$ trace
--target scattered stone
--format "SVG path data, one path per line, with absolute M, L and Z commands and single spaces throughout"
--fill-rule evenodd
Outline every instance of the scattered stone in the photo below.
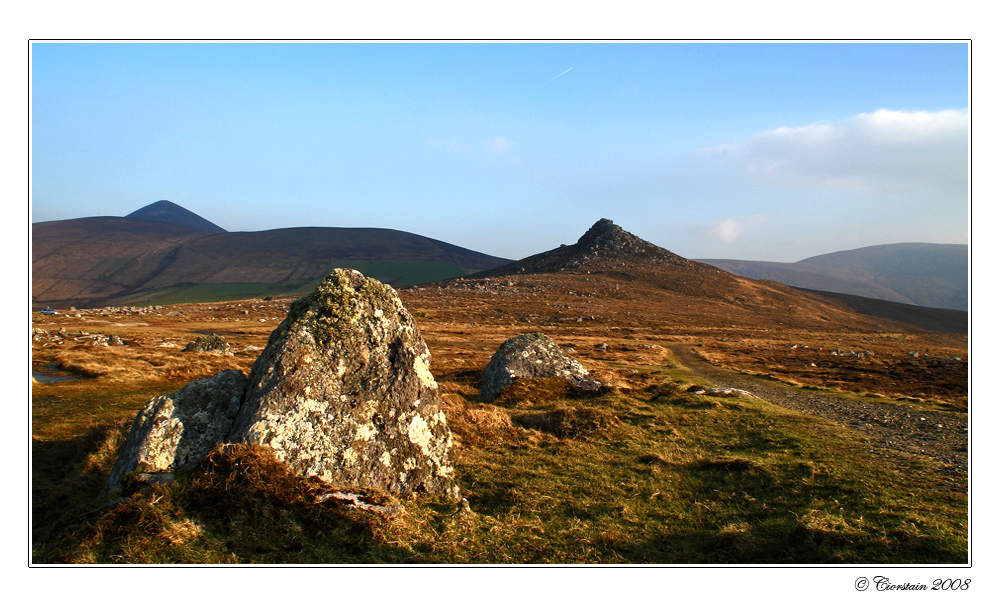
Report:
M 550 338 L 542 333 L 527 333 L 506 340 L 495 353 L 484 372 L 479 392 L 480 401 L 492 400 L 503 389 L 519 378 L 534 378 L 559 377 L 569 380 L 574 386 L 590 391 L 600 390 L 601 383 L 592 378 L 589 373 L 581 364 L 571 357 Z
M 125 475 L 131 473 L 173 473 L 176 469 L 193 466 L 202 460 L 215 446 L 224 441 L 230 431 L 239 410 L 247 379 L 241 371 L 225 370 L 212 377 L 194 380 L 177 392 L 155 397 L 137 414 L 119 457 L 113 466 L 105 493 L 119 488 Z
M 316 503 L 322 503 L 333 500 L 345 507 L 358 509 L 389 517 L 393 517 L 399 515 L 402 511 L 402 506 L 397 503 L 389 504 L 381 504 L 373 501 L 363 494 L 352 492 L 334 491 L 319 495 L 316 499 Z
M 721 397 L 755 397 L 753 394 L 745 390 L 736 388 L 709 388 L 711 389 L 695 390 L 693 394 Z
M 188 343 L 182 351 L 187 352 L 208 353 L 224 355 L 234 355 L 226 338 L 226 337 L 211 333 L 203 336 L 198 336 L 195 340 Z
M 460 520 L 469 520 L 476 517 L 477 514 L 472 510 L 467 499 L 463 497 L 461 500 L 460 505 L 457 511 L 451 515 L 452 518 Z

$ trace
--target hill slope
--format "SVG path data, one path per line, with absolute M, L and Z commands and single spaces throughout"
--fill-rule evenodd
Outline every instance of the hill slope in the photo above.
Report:
M 705 259 L 700 261 L 751 279 L 767 279 L 798 287 L 860 296 L 936 308 L 968 310 L 968 246 L 919 243 L 901 243 L 868 247 L 811 257 L 794 263 Z
M 504 264 L 508 261 L 407 232 L 368 228 L 290 228 L 257 232 L 208 231 L 182 214 L 183 208 L 171 203 L 154 208 L 161 201 L 125 217 L 100 217 L 33 224 L 32 301 L 37 305 L 88 307 L 100 305 L 204 301 L 288 293 L 306 293 L 334 267 L 349 267 L 396 286 L 455 277 Z M 157 212 L 166 213 L 171 222 L 156 220 Z

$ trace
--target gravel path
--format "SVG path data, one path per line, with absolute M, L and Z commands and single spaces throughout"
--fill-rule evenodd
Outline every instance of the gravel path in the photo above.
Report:
M 943 463 L 947 471 L 966 473 L 968 469 L 968 423 L 966 414 L 922 409 L 913 406 L 870 401 L 858 401 L 835 397 L 821 392 L 798 389 L 730 371 L 713 365 L 687 346 L 671 346 L 671 350 L 681 363 L 697 375 L 712 381 L 717 386 L 743 389 L 764 400 L 783 407 L 820 416 L 864 432 L 873 442 L 882 447 L 931 457 Z

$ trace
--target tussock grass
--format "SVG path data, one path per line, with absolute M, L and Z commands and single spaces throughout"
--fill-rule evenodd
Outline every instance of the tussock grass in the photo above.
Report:
M 84 537 L 75 548 L 62 554 L 67 562 L 78 563 L 300 563 L 364 561 L 370 550 L 388 549 L 376 537 L 380 528 L 377 516 L 317 501 L 318 494 L 328 488 L 322 484 L 295 476 L 265 448 L 228 445 L 215 449 L 199 467 L 181 476 L 174 487 L 153 486 L 121 501 L 86 528 Z M 379 559 L 392 558 L 392 552 L 381 552 Z

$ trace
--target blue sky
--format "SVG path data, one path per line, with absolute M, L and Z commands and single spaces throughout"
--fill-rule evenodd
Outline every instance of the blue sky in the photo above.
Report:
M 610 218 L 630 232 L 686 257 L 791 261 L 838 250 L 895 242 L 968 243 L 968 47 L 962 43 L 442 43 L 438 44 L 272 43 L 37 43 L 31 46 L 32 222 L 127 213 L 160 199 L 170 200 L 233 232 L 302 226 L 383 227 L 409 231 L 503 257 L 518 258 L 572 242 L 601 217 Z

